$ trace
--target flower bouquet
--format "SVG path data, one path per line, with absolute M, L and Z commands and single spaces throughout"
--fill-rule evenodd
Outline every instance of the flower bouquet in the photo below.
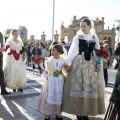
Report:
M 40 62 L 44 59 L 40 56 L 39 56 L 35 58 L 34 61 L 35 64 L 40 64 Z
M 101 50 L 96 50 L 96 54 L 99 58 L 100 57 L 104 59 L 107 59 L 108 57 L 108 52 L 106 50 L 100 49 Z
M 104 61 L 106 59 L 108 59 L 108 52 L 106 50 L 100 49 L 101 50 L 96 50 L 96 68 L 99 68 L 101 65 L 103 60 Z

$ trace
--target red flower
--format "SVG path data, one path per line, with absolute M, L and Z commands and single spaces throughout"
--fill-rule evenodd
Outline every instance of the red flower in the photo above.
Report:
M 40 56 L 39 56 L 34 59 L 34 63 L 37 64 L 39 63 L 44 59 Z
M 98 56 L 106 59 L 108 58 L 108 52 L 106 50 L 100 49 L 101 50 L 96 50 L 97 57 Z

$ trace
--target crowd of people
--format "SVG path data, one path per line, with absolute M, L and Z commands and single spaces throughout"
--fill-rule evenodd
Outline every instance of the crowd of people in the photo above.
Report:
M 28 48 L 27 55 L 27 59 L 26 64 L 33 67 L 33 74 L 35 71 L 35 67 L 37 64 L 39 72 L 46 79 L 41 91 L 40 96 L 38 103 L 37 109 L 41 114 L 45 115 L 45 120 L 50 120 L 50 116 L 56 116 L 56 120 L 63 120 L 61 115 L 62 111 L 68 113 L 76 115 L 78 120 L 89 120 L 89 116 L 94 116 L 98 115 L 105 114 L 105 86 L 107 86 L 108 80 L 108 74 L 107 70 L 110 63 L 110 58 L 112 55 L 112 51 L 109 45 L 109 41 L 105 39 L 100 41 L 99 40 L 94 28 L 93 22 L 86 18 L 81 21 L 80 25 L 80 29 L 77 33 L 72 42 L 67 45 L 64 41 L 60 44 L 57 42 L 52 43 L 49 50 L 49 56 L 47 60 L 45 60 L 46 55 L 46 51 L 44 43 L 35 43 L 34 46 L 32 42 L 26 47 Z M 13 89 L 13 92 L 19 91 L 22 92 L 25 87 L 27 82 L 26 73 L 26 67 L 22 58 L 23 50 L 24 45 L 19 35 L 17 30 L 12 30 L 10 34 L 9 38 L 6 39 L 6 44 L 1 33 L 0 62 L 0 75 L 1 95 L 11 94 L 6 91 L 5 87 Z M 116 79 L 115 86 L 113 93 L 110 100 L 110 104 L 104 120 L 119 120 L 120 116 L 120 96 L 120 82 L 119 67 Z M 99 65 L 96 65 L 98 58 L 96 54 L 96 50 L 100 50 L 101 49 L 105 50 L 108 54 L 108 57 L 104 59 L 100 59 Z M 42 62 L 35 64 L 34 59 L 40 56 L 42 57 Z M 113 119 L 113 115 L 114 114 L 117 119 Z M 114 113 L 111 115 L 110 115 L 112 111 Z

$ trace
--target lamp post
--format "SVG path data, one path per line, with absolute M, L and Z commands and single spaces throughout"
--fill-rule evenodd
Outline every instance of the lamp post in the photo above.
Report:
M 55 0 L 53 0 L 53 11 L 52 24 L 52 40 L 53 42 L 54 30 L 54 19 L 55 7 Z

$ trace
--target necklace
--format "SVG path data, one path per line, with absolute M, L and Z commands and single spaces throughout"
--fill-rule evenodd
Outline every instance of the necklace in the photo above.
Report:
M 58 67 L 59 63 L 59 59 L 54 59 L 54 65 L 53 63 L 54 67 L 54 70 L 58 70 L 59 65 Z
M 55 77 L 59 77 L 59 73 L 58 68 L 59 59 L 57 59 L 57 61 L 54 66 L 54 70 L 55 70 L 53 73 L 54 78 Z

